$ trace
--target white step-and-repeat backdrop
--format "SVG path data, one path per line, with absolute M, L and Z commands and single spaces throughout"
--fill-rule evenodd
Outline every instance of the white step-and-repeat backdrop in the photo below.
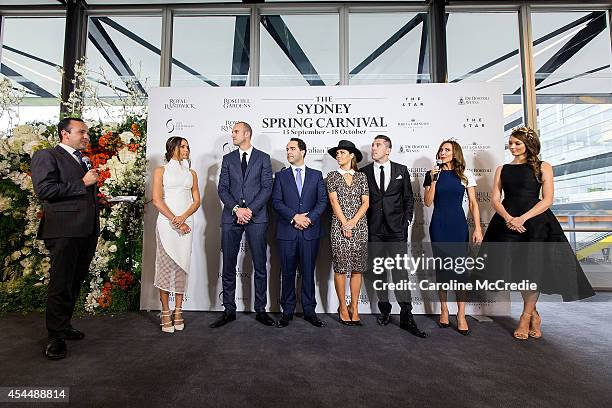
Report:
M 410 171 L 415 199 L 415 217 L 412 224 L 411 237 L 412 242 L 428 241 L 428 228 L 432 210 L 423 206 L 423 180 L 425 172 L 433 166 L 436 152 L 442 140 L 453 138 L 462 146 L 468 168 L 474 172 L 478 183 L 477 192 L 484 229 L 493 214 L 489 200 L 495 166 L 502 164 L 504 147 L 502 91 L 496 84 L 435 84 L 333 87 L 237 88 L 155 88 L 150 91 L 147 151 L 150 177 L 154 168 L 163 164 L 166 138 L 179 135 L 190 142 L 192 167 L 198 173 L 202 200 L 201 208 L 195 215 L 193 249 L 188 289 L 183 307 L 187 310 L 221 310 L 221 245 L 220 222 L 222 207 L 217 191 L 222 156 L 236 148 L 231 144 L 231 128 L 236 121 L 247 121 L 253 128 L 253 145 L 271 156 L 274 173 L 287 165 L 285 147 L 290 137 L 301 137 L 307 144 L 306 164 L 327 173 L 337 168 L 336 161 L 326 151 L 342 139 L 352 140 L 365 155 L 360 167 L 371 161 L 370 144 L 377 134 L 389 135 L 393 143 L 391 160 L 407 165 Z M 146 207 L 142 282 L 141 308 L 156 310 L 160 307 L 158 290 L 153 286 L 155 258 L 155 231 L 156 209 L 149 203 Z M 335 312 L 338 303 L 334 288 L 329 238 L 322 239 L 316 274 L 318 312 Z M 252 264 L 244 240 L 236 272 L 237 280 L 236 303 L 239 310 L 253 310 Z M 268 232 L 269 248 L 269 275 L 268 308 L 272 311 L 279 311 L 280 275 L 278 256 L 274 238 L 275 216 L 272 210 Z M 510 312 L 506 296 L 468 305 L 468 313 L 498 315 Z M 413 291 L 414 313 L 436 313 L 438 304 L 426 300 L 436 293 L 425 296 Z M 375 293 L 364 285 L 360 301 L 360 312 L 377 312 Z M 151 196 L 150 181 L 147 185 L 147 198 Z M 394 313 L 400 308 L 394 303 Z

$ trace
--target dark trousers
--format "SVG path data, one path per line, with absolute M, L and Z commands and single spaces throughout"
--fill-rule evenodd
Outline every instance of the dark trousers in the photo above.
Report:
M 87 276 L 90 264 L 94 256 L 98 238 L 94 235 L 86 238 L 63 238 L 45 239 L 45 245 L 50 253 L 51 262 L 46 309 L 46 324 L 49 338 L 65 338 L 64 332 L 72 326 L 70 322 L 77 301 L 82 283 Z
M 247 240 L 253 263 L 254 275 L 255 296 L 254 307 L 256 312 L 266 312 L 267 294 L 267 223 L 249 223 L 245 225 L 240 225 L 236 223 L 230 224 L 222 224 L 222 241 L 223 263 L 222 283 L 223 289 L 223 305 L 226 312 L 235 313 L 236 309 L 235 297 L 236 283 L 236 272 L 237 258 L 243 233 L 246 233 Z
M 398 247 L 403 248 L 403 251 L 407 251 L 407 239 L 403 234 L 399 235 L 395 234 L 383 234 L 369 235 L 369 242 L 378 249 L 376 256 L 393 257 L 399 252 Z M 411 292 L 408 290 L 396 290 L 395 295 L 400 307 L 400 320 L 412 316 L 412 303 Z M 384 314 L 390 314 L 392 307 L 387 290 L 378 290 L 377 295 L 379 300 L 378 305 L 380 312 Z M 394 270 L 392 274 L 392 280 L 396 283 L 402 279 L 409 279 L 409 276 L 403 271 Z M 384 283 L 388 283 L 388 274 L 386 270 L 385 272 L 376 277 Z M 394 243 L 386 248 L 383 243 Z M 404 277 L 399 275 L 404 273 Z
M 299 260 L 299 265 L 302 279 L 301 284 L 301 302 L 305 317 L 306 316 L 315 314 L 316 305 L 314 272 L 319 248 L 320 239 L 309 240 L 305 240 L 301 232 L 296 240 L 278 240 L 280 258 L 282 282 L 281 299 L 281 306 L 284 315 L 293 315 L 296 304 L 296 293 L 295 286 L 296 270 Z

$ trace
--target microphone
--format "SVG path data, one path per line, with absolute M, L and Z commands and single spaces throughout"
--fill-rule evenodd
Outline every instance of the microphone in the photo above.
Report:
M 437 159 L 436 162 L 436 164 L 441 171 L 442 166 L 444 165 L 442 160 L 441 159 Z M 437 174 L 434 174 L 433 179 L 435 181 L 437 181 L 439 176 L 439 173 L 435 173 Z
M 92 165 L 90 160 L 89 157 L 83 155 L 82 160 L 85 164 L 88 170 L 90 170 L 92 169 Z

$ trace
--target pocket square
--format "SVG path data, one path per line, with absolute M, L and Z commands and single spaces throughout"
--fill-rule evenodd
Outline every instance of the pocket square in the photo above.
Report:
M 395 179 L 402 179 L 403 178 L 401 174 Z

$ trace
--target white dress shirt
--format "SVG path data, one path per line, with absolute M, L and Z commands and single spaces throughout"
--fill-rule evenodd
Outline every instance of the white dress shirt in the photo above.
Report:
M 375 162 L 373 163 L 375 180 L 380 190 L 380 169 L 381 165 L 384 168 L 385 182 L 384 190 L 386 191 L 389 185 L 391 178 L 391 162 L 392 161 L 388 160 L 383 164 L 379 164 Z
M 60 146 L 65 150 L 76 160 L 79 165 L 81 165 L 81 160 L 80 162 L 79 158 L 73 153 L 77 150 L 73 148 L 72 147 L 62 143 L 59 143 L 59 147 Z
M 247 152 L 246 160 L 247 164 L 247 166 L 250 159 L 252 153 L 253 147 L 252 145 L 248 150 L 245 151 L 239 148 L 240 160 L 241 161 L 242 161 L 243 153 Z

